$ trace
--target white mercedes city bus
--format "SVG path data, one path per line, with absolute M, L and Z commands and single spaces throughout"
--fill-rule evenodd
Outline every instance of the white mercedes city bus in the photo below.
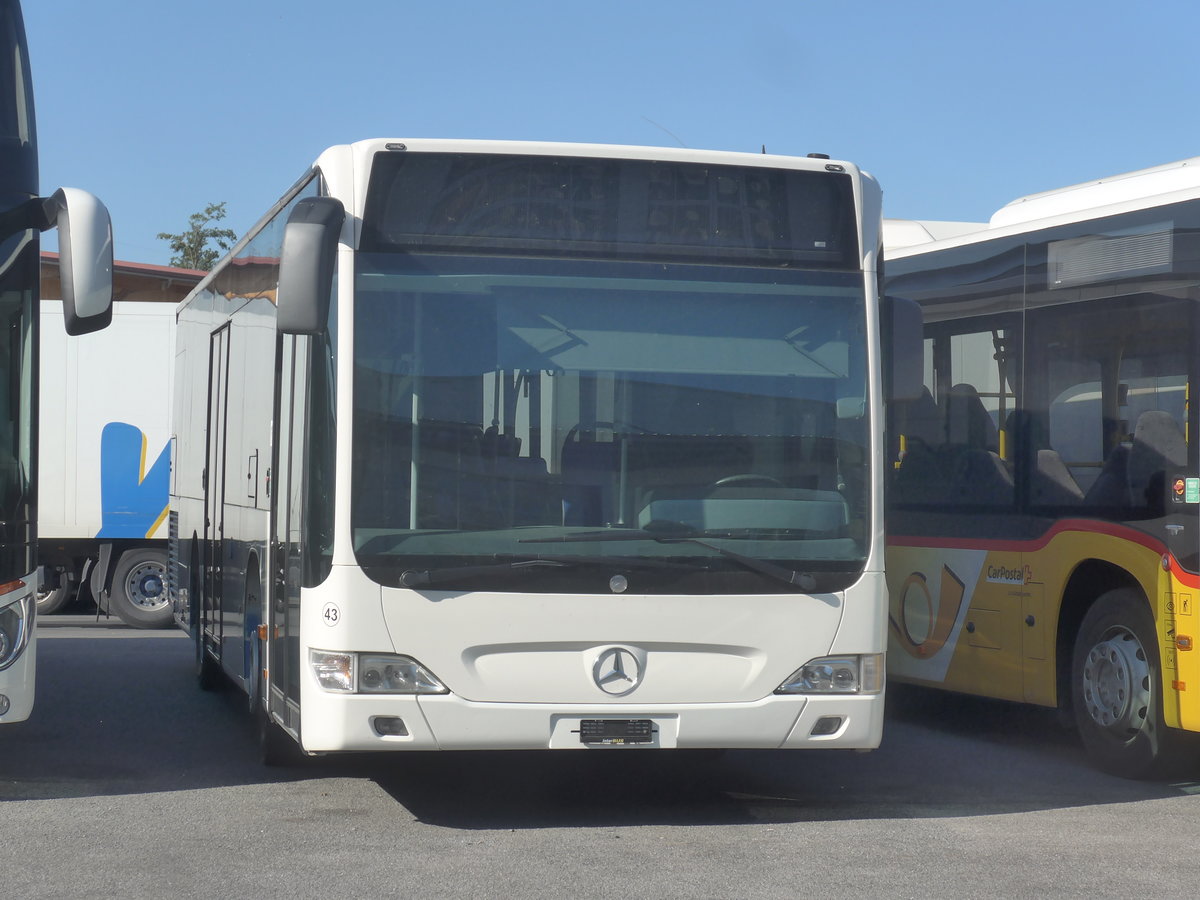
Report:
M 887 606 L 883 574 L 881 301 L 878 294 L 881 196 L 875 181 L 850 163 L 813 158 L 616 146 L 433 140 L 375 140 L 329 148 L 178 309 L 170 584 L 177 620 L 193 634 L 201 685 L 228 679 L 244 689 L 261 720 L 266 761 L 303 752 L 563 748 L 876 748 L 881 738 Z

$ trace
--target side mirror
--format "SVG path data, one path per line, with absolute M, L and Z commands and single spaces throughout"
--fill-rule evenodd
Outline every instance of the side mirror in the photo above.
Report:
M 339 238 L 345 215 L 342 203 L 331 197 L 300 199 L 288 218 L 283 238 L 277 294 L 277 331 L 282 334 L 313 335 L 322 333 L 326 326 L 330 308 L 333 274 Z
M 884 316 L 883 338 L 886 358 L 890 358 L 890 365 L 885 373 L 888 378 L 887 401 L 909 401 L 918 399 L 922 395 L 924 366 L 923 317 L 920 306 L 915 301 L 894 297 L 886 297 L 882 300 Z
M 110 215 L 104 204 L 87 191 L 71 188 L 60 188 L 50 197 L 42 201 L 46 227 L 57 227 L 59 234 L 60 271 L 65 327 L 69 336 L 86 334 L 106 328 L 111 321 L 113 290 L 113 241 Z

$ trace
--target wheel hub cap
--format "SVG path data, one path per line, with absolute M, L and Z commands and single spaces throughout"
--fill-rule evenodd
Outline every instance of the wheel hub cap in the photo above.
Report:
M 1117 629 L 1092 648 L 1087 657 L 1083 672 L 1083 697 L 1088 713 L 1097 724 L 1106 729 L 1126 736 L 1138 732 L 1145 722 L 1151 700 L 1149 668 L 1144 650 L 1135 635 L 1124 629 Z
M 138 567 L 130 574 L 128 596 L 140 607 L 151 609 L 161 606 L 165 601 L 164 593 L 163 574 L 161 567 L 153 564 L 145 564 Z

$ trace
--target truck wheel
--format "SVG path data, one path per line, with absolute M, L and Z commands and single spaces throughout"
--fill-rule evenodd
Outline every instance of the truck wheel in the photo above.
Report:
M 70 584 L 66 582 L 63 571 L 59 569 L 52 569 L 48 576 L 55 586 L 39 587 L 36 596 L 37 615 L 47 615 L 60 611 L 69 601 L 72 593 Z
M 1156 630 L 1148 605 L 1140 595 L 1128 589 L 1116 589 L 1101 595 L 1085 615 L 1074 647 L 1072 671 L 1072 698 L 1075 721 L 1088 756 L 1102 771 L 1128 778 L 1155 778 L 1176 774 L 1186 759 L 1186 735 L 1163 724 L 1163 691 Z
M 150 548 L 143 548 L 124 552 L 113 574 L 110 608 L 128 625 L 138 628 L 166 628 L 172 624 L 173 617 L 166 586 L 166 557 L 162 551 Z

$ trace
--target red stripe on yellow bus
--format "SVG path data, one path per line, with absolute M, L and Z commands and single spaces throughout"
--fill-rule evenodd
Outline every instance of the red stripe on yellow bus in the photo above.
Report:
M 1160 553 L 1166 549 L 1164 543 L 1138 530 L 1118 524 L 1086 519 L 1064 519 L 1055 523 L 1046 531 L 1034 538 L 1021 540 L 1013 539 L 964 538 L 892 535 L 887 540 L 888 546 L 899 546 L 1022 552 L 1033 552 L 1043 548 L 1058 535 L 1069 532 L 1098 534 L 1117 538 L 1139 544 Z

